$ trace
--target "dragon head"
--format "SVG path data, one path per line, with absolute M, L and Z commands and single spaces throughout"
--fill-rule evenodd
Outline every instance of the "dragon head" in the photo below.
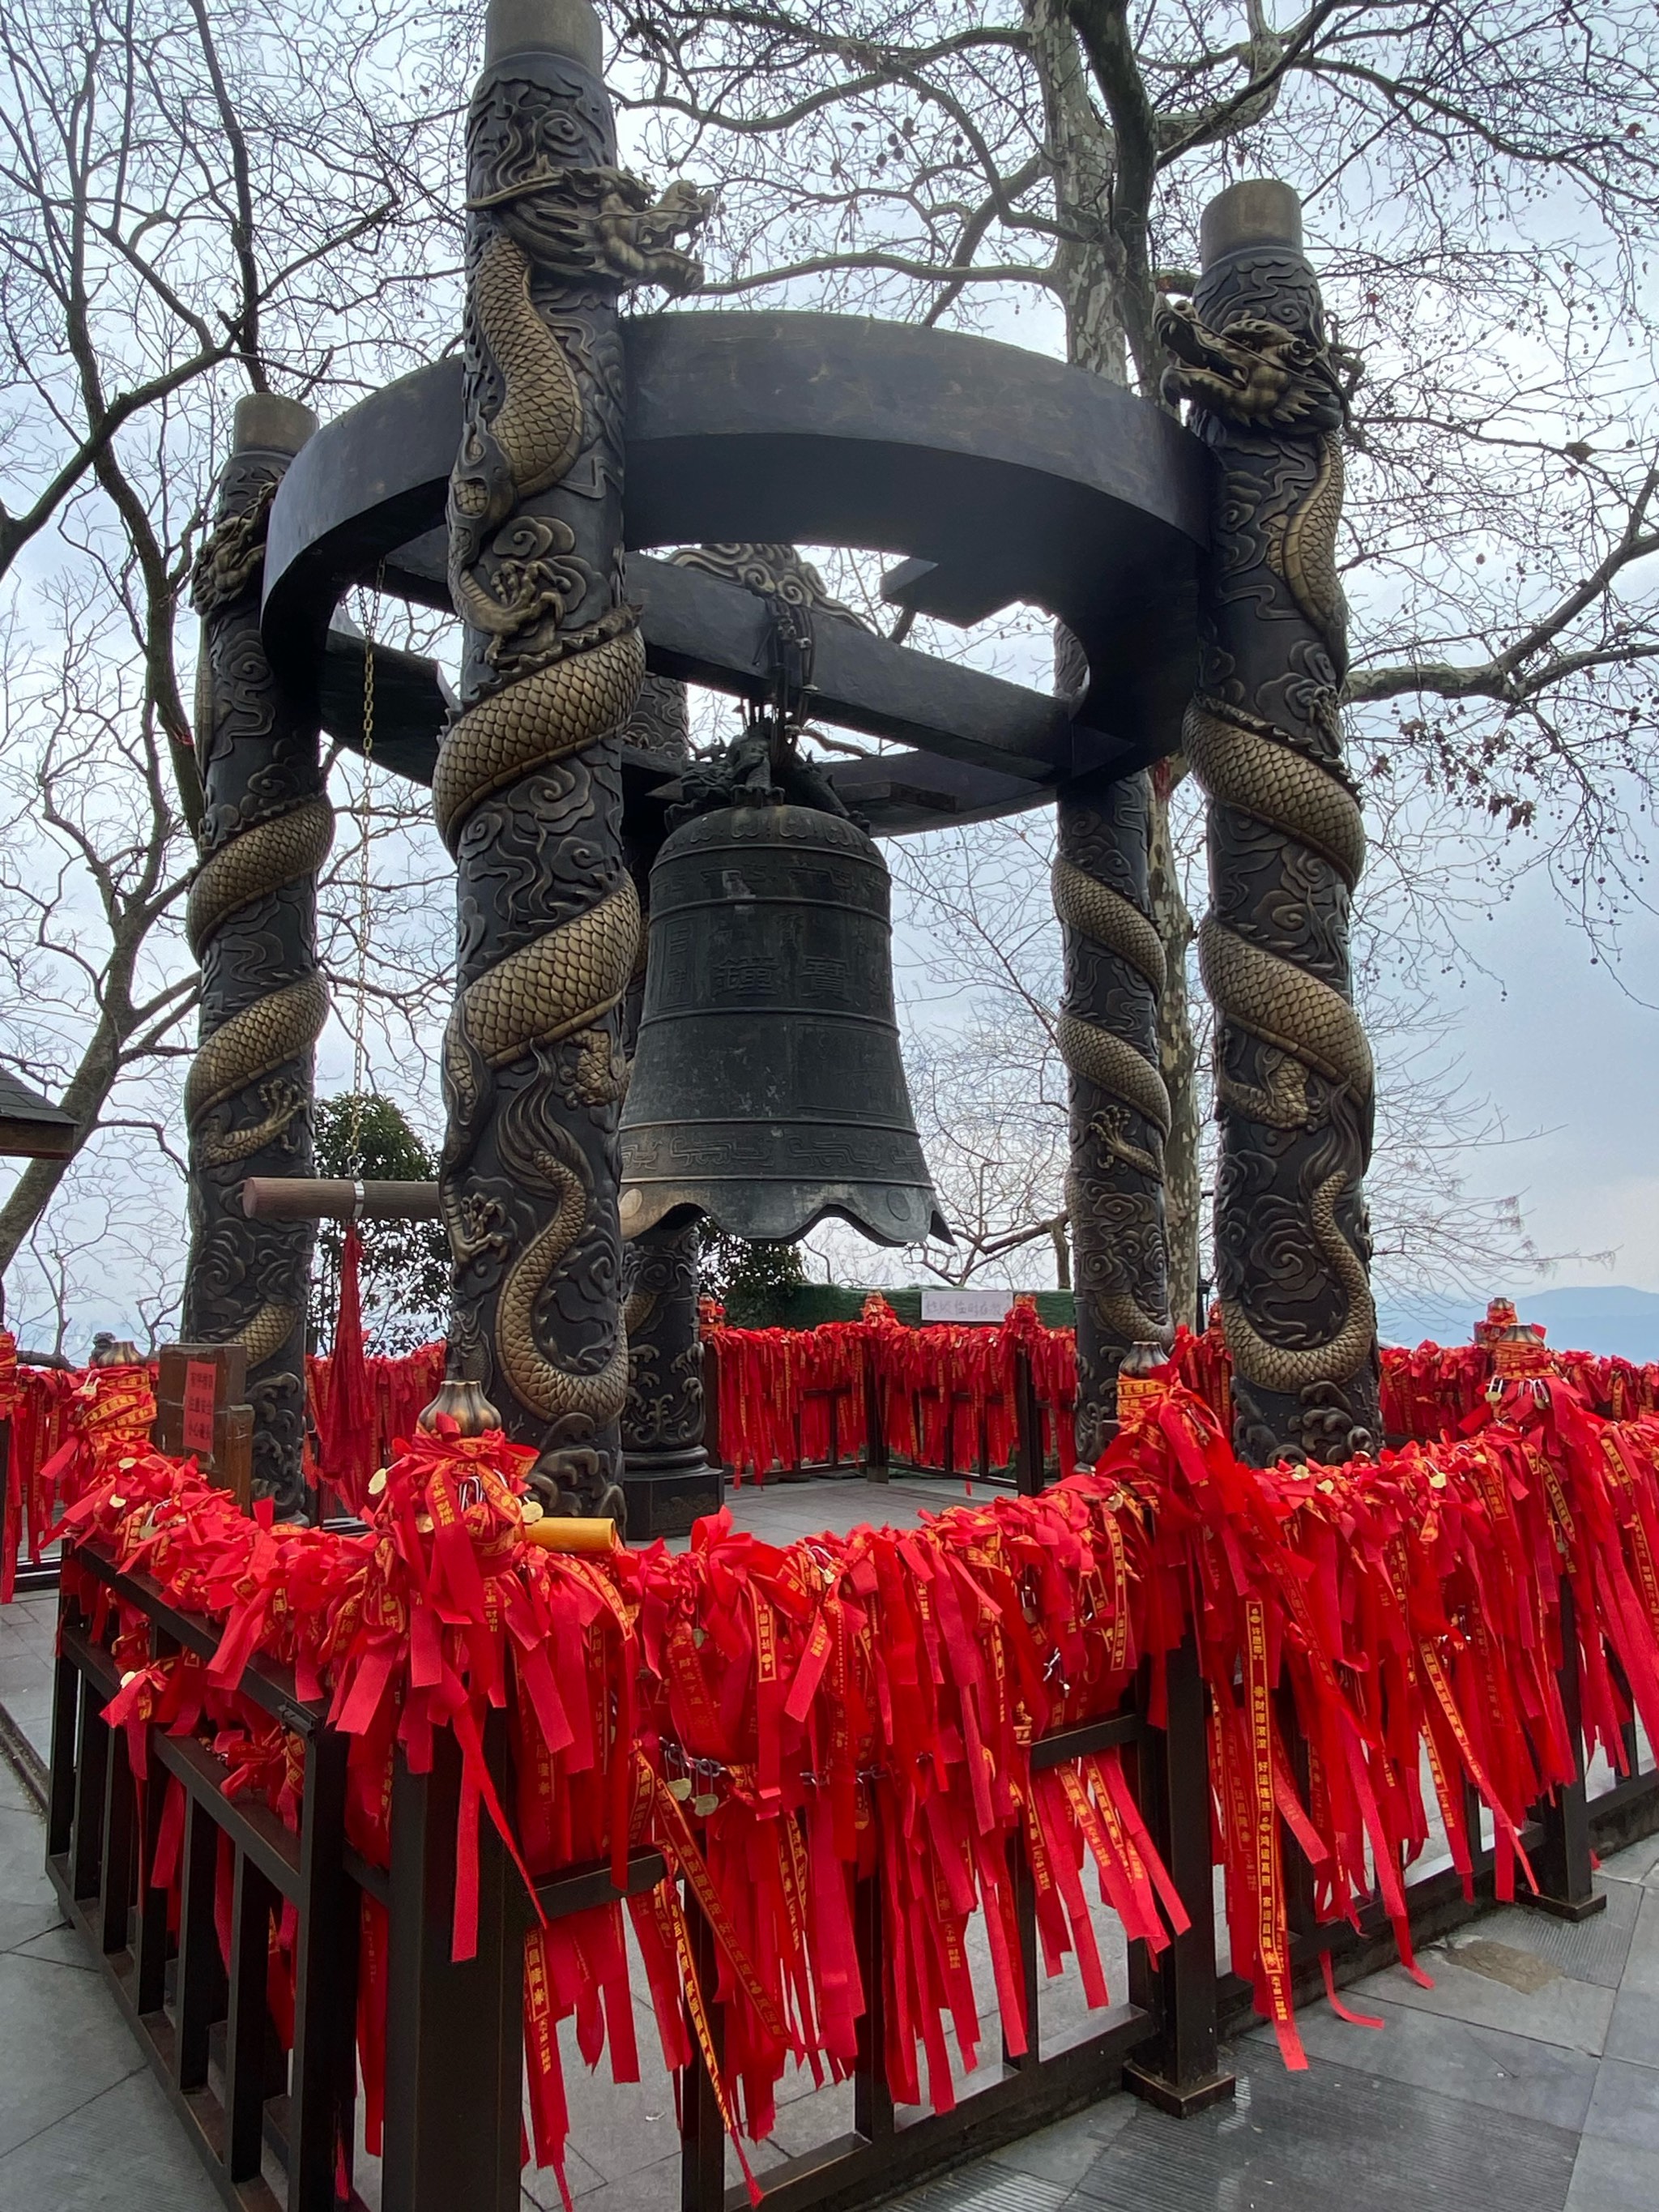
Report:
M 1346 402 L 1329 349 L 1322 342 L 1265 317 L 1243 316 L 1218 332 L 1203 324 L 1190 301 L 1160 302 L 1156 325 L 1159 339 L 1173 358 L 1163 378 L 1164 397 L 1171 403 L 1182 400 L 1244 428 L 1322 431 L 1340 428 L 1346 416 Z

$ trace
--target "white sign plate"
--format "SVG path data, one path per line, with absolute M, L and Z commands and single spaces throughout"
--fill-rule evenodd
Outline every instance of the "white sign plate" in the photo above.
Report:
M 924 1322 L 996 1323 L 1004 1320 L 1012 1308 L 1015 1293 L 1007 1290 L 975 1289 L 923 1289 L 921 1292 L 921 1318 Z

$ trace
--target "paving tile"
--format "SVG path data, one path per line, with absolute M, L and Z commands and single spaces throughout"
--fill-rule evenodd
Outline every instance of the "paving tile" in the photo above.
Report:
M 38 1686 L 27 1686 L 3 1696 L 3 1701 L 9 1717 L 44 1763 L 50 1760 L 52 1687 L 50 1674 L 43 1672 Z
M 992 2152 L 989 2161 L 1070 2190 L 1077 2185 L 1097 2161 L 1103 2147 L 1134 2117 L 1135 2101 L 1121 2094 L 1108 2097 L 1098 2105 Z
M 561 2043 L 571 2123 L 571 2140 L 585 2162 L 601 2180 L 617 2180 L 678 2153 L 678 2140 L 672 2085 L 656 2052 L 641 2040 L 641 2082 L 617 2084 L 610 2080 L 608 2055 L 591 2074 L 576 2050 L 572 2023 L 562 2023 Z
M 539 2212 L 561 2212 L 562 2203 L 556 2177 L 551 2168 L 539 2169 L 532 2164 L 524 2168 L 522 2197 Z M 567 2144 L 566 2176 L 573 2197 L 599 2188 L 605 2178 L 580 2154 L 573 2142 Z
M 1454 1949 L 1472 1940 L 1498 1942 L 1530 1954 L 1575 1979 L 1617 1990 L 1625 1967 L 1642 1901 L 1641 1888 L 1629 1881 L 1598 1883 L 1607 1901 L 1602 1911 L 1581 1922 L 1570 1922 L 1521 1904 L 1486 1915 L 1449 1941 Z
M 15 1694 L 36 1692 L 44 1684 L 50 1684 L 52 1671 L 49 1659 L 14 1637 L 0 1644 L 0 1701 L 9 1702 Z
M 1656 2197 L 1653 2160 L 1632 2151 L 1628 2146 L 1587 2135 L 1580 2144 L 1564 2212 L 1652 2212 Z
M 799 2156 L 852 2130 L 854 2121 L 854 2089 L 850 2080 L 784 2100 L 781 2092 L 773 2140 L 788 2157 Z
M 1435 1987 L 1425 1990 L 1396 1964 L 1358 1982 L 1347 1994 L 1356 2009 L 1370 2009 L 1366 1999 L 1380 1998 L 1412 2008 L 1490 2027 L 1572 2050 L 1600 2054 L 1614 2002 L 1613 1990 L 1561 1976 L 1534 1996 L 1527 1996 L 1458 1966 L 1442 1948 L 1431 1948 L 1419 1962 L 1433 1978 Z
M 669 2158 L 661 2158 L 622 2178 L 598 2183 L 590 2190 L 578 2193 L 573 2191 L 584 2212 L 672 2212 L 679 2201 L 679 2160 L 678 2152 Z
M 61 1925 L 63 1917 L 54 1893 L 43 1878 L 37 1897 L 31 1902 L 0 1901 L 0 1955 L 9 1954 Z
M 1627 1960 L 1620 1985 L 1621 1992 L 1632 1991 L 1659 1996 L 1659 1889 L 1650 1889 L 1644 1885 L 1639 1893 L 1640 1909 L 1630 1945 Z
M 1525 1996 L 1535 1996 L 1560 1977 L 1562 1969 L 1531 1951 L 1478 1935 L 1448 1940 L 1444 1946 L 1445 1955 L 1462 1969 L 1501 1984 Z M 1617 1975 L 1600 1985 L 1617 1988 Z
M 1305 2074 L 1272 2066 L 1240 2073 L 1237 2101 L 1177 2122 L 1143 2107 L 1116 2136 L 1066 2203 L 1071 2212 L 1195 2212 L 1206 2205 L 1243 2212 L 1419 2212 L 1425 2203 L 1456 2207 L 1456 2212 L 1562 2212 L 1573 2167 L 1577 2139 L 1570 2130 L 1315 2059 Z
M 63 1917 L 55 1893 L 43 1869 L 45 1827 L 33 1808 L 24 1810 L 0 1809 L 0 1953 L 9 1951 L 62 1924 Z
M 927 2182 L 894 2200 L 895 2212 L 1056 2212 L 1071 2200 L 1066 2185 L 1000 2166 L 994 2160 L 985 2160 Z
M 1604 2057 L 1659 2068 L 1659 1995 L 1629 1988 L 1618 1992 L 1604 2046 Z
M 1639 1883 L 1659 1872 L 1659 1834 L 1638 1840 L 1604 1859 L 1599 1870 L 1599 1876 L 1608 1881 Z
M 46 2124 L 0 2159 L 0 2212 L 219 2212 L 220 2201 L 148 2069 L 143 2068 L 51 2124 Z
M 1374 2008 L 1386 2024 L 1381 2032 L 1345 2023 L 1322 2005 L 1309 2005 L 1298 2014 L 1298 2025 L 1309 2057 L 1330 2062 L 1369 2079 L 1401 2083 L 1495 2110 L 1521 2114 L 1576 2133 L 1583 2124 L 1595 2085 L 1598 2062 L 1589 2055 L 1486 2027 L 1378 2001 Z M 1247 2063 L 1260 2073 L 1275 2047 L 1273 2030 L 1266 2027 L 1249 2034 L 1240 2049 L 1256 2052 Z
M 45 1827 L 39 1814 L 29 1806 L 21 1809 L 0 1809 L 0 1902 L 29 1897 L 35 1885 L 45 1879 Z
M 79 1974 L 46 1960 L 29 1959 L 13 1952 L 0 1957 L 0 2046 L 7 2056 L 0 2072 L 0 2155 L 11 2150 L 136 2072 L 144 2062 L 99 1977 Z
M 84 1939 L 76 1929 L 65 1923 L 48 1929 L 40 1935 L 12 1947 L 17 1955 L 90 1973 L 99 1971 Z
M 1659 2069 L 1605 2058 L 1599 2069 L 1595 2093 L 1583 2131 L 1586 2137 L 1624 2145 L 1644 2156 L 1650 2177 L 1656 2178 L 1655 2200 L 1659 2200 Z

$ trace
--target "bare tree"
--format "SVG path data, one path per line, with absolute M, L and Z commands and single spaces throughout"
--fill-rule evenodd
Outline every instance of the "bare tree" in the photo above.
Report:
M 931 0 L 629 0 L 609 15 L 643 154 L 662 166 L 701 167 L 723 188 L 709 252 L 714 296 L 818 304 L 1024 335 L 1157 399 L 1160 369 L 1152 322 L 1158 291 L 1188 287 L 1200 204 L 1236 175 L 1273 173 L 1298 186 L 1335 323 L 1369 370 L 1357 397 L 1345 567 L 1358 617 L 1352 690 L 1362 750 L 1457 800 L 1466 822 L 1521 832 L 1587 922 L 1610 932 L 1646 858 L 1637 827 L 1656 788 L 1655 702 L 1648 672 L 1659 635 L 1644 562 L 1654 550 L 1659 437 L 1650 403 L 1654 325 L 1645 270 L 1659 199 L 1659 18 L 1639 0 L 1006 0 L 972 15 Z M 1179 957 L 1163 1025 L 1166 1077 L 1179 1103 L 1170 1198 L 1177 1274 L 1197 1247 L 1197 1109 Z M 1173 866 L 1158 868 L 1161 925 L 1178 951 L 1190 928 Z
M 88 1358 L 94 1328 L 103 1327 L 149 1352 L 173 1329 L 182 1286 L 185 1246 L 177 1231 L 179 1188 L 170 1164 L 160 1152 L 135 1154 L 124 1128 L 111 1139 L 95 1139 L 76 1164 L 71 1203 L 53 1206 L 33 1224 L 9 1283 L 8 1323 L 28 1351 L 52 1353 L 78 1365 Z
M 1659 642 L 1644 562 L 1659 545 L 1646 254 L 1659 195 L 1658 26 L 1645 0 L 1316 0 L 1280 15 L 1273 0 L 998 0 L 974 14 L 932 0 L 606 0 L 635 159 L 720 183 L 709 299 L 831 305 L 1004 331 L 1158 395 L 1152 319 L 1158 289 L 1186 282 L 1201 201 L 1235 174 L 1276 171 L 1299 186 L 1342 338 L 1364 354 L 1345 563 L 1357 611 L 1356 730 L 1379 791 L 1426 780 L 1470 821 L 1511 830 L 1594 927 L 1610 930 L 1644 856 L 1638 827 L 1656 781 L 1650 660 Z M 331 407 L 450 344 L 458 319 L 455 143 L 475 9 L 373 0 L 345 16 L 322 0 L 33 0 L 0 23 L 0 330 L 8 460 L 0 564 L 14 578 L 15 636 L 35 652 L 69 605 L 123 670 L 122 758 L 172 758 L 178 799 L 156 785 L 168 816 L 194 812 L 186 638 L 176 614 L 234 398 L 271 387 Z M 334 860 L 334 963 L 362 986 L 381 1054 L 422 1036 L 436 954 L 418 889 L 383 916 L 365 973 L 349 837 Z M 1198 1115 L 1186 1006 L 1177 989 L 1164 1010 L 1166 1071 L 1186 1109 L 1170 1148 L 1178 1274 L 1197 1249 Z M 15 1058 L 66 1093 L 81 1071 L 65 1017 L 54 1060 L 21 1020 Z M 1164 935 L 1178 949 L 1188 927 L 1172 836 L 1157 872 Z M 188 984 L 169 952 L 142 951 L 139 994 Z M 101 1032 L 100 985 L 76 982 L 84 1047 Z M 394 823 L 414 871 L 438 865 L 414 825 Z M 171 821 L 160 870 L 169 884 L 189 858 Z M 170 1052 L 178 1024 L 128 1034 Z
M 0 861 L 0 1045 L 10 1060 L 76 1116 L 84 1146 L 101 1126 L 149 1133 L 164 1154 L 196 981 L 175 928 L 200 805 L 189 699 L 195 638 L 179 614 L 236 398 L 276 389 L 330 408 L 442 349 L 459 317 L 459 234 L 452 191 L 459 92 L 444 27 L 408 0 L 371 0 L 346 16 L 319 0 L 261 0 L 234 10 L 203 0 L 33 0 L 0 20 L 0 374 L 5 392 L 6 485 L 0 507 L 0 576 L 9 576 L 6 730 L 0 763 L 8 832 Z M 325 947 L 368 1007 L 368 1023 L 405 1067 L 445 956 L 434 955 L 428 893 L 434 868 L 415 803 L 380 778 L 372 817 L 340 842 L 325 889 Z M 0 1206 L 0 1267 L 24 1247 L 64 1176 L 61 1164 L 26 1167 Z M 364 913 L 378 922 L 373 960 L 359 957 Z M 359 847 L 398 859 L 370 867 L 368 907 Z
M 179 1071 L 190 1054 L 198 981 L 179 923 L 195 854 L 175 807 L 166 752 L 115 580 L 94 566 L 35 596 L 33 616 L 49 641 L 33 647 L 15 618 L 0 635 L 0 710 L 7 736 L 0 752 L 0 1063 L 61 1100 L 83 1133 L 76 1159 L 27 1162 L 0 1203 L 0 1273 L 17 1261 L 27 1281 L 21 1310 L 60 1332 L 72 1296 L 85 1304 L 131 1255 L 145 1255 L 127 1303 L 151 1304 L 154 1281 L 170 1285 L 157 1313 L 171 1310 L 183 1246 L 182 1143 L 178 1132 Z M 449 955 L 448 870 L 420 788 L 340 759 L 329 758 L 340 828 L 319 888 L 321 939 L 337 1018 L 326 1045 L 341 1069 L 396 1068 L 401 1085 L 435 1118 L 435 1076 L 429 1064 Z M 88 1256 L 96 1233 L 106 1235 L 109 1263 L 100 1277 Z
M 0 769 L 0 1057 L 35 1087 L 50 1090 L 85 1133 L 117 1118 L 165 1148 L 169 1097 L 130 1075 L 149 1073 L 189 1049 L 185 1019 L 195 1006 L 196 975 L 165 924 L 180 906 L 192 859 L 173 806 L 157 719 L 137 701 L 143 682 L 121 649 L 121 625 L 96 578 L 46 595 L 58 628 L 55 650 L 31 653 L 13 622 L 0 669 L 6 736 Z M 0 1205 L 0 1271 L 9 1267 L 67 1172 L 64 1160 L 32 1159 Z M 128 1112 L 111 1112 L 118 1089 Z
M 1054 1279 L 1062 1288 L 1066 1079 L 1053 1036 L 1060 984 L 1059 949 L 1047 909 L 1052 823 L 1036 815 L 890 846 L 899 907 L 910 1090 L 930 1164 L 961 1250 L 929 1246 L 913 1255 L 916 1267 L 955 1283 L 984 1273 L 1025 1284 L 1054 1249 Z M 1484 859 L 1449 836 L 1446 802 L 1429 805 L 1387 789 L 1373 810 L 1377 857 L 1356 912 L 1356 989 L 1379 1065 L 1377 1132 L 1368 1187 L 1379 1287 L 1397 1296 L 1449 1288 L 1483 1295 L 1490 1285 L 1599 1255 L 1540 1252 L 1528 1232 L 1517 1194 L 1472 1189 L 1471 1164 L 1519 1143 L 1492 1103 L 1473 1091 L 1459 1071 L 1453 1028 L 1424 981 L 1451 963 L 1450 938 L 1464 929 L 1487 895 Z M 1166 860 L 1184 902 L 1203 866 L 1202 810 L 1186 790 L 1175 799 Z M 1186 1267 L 1172 1267 L 1171 1304 L 1178 1319 L 1194 1317 L 1205 1275 L 1200 1238 Z M 1200 1123 L 1191 1167 L 1195 1192 L 1211 1181 L 1212 1124 Z M 1196 1061 L 1207 1064 L 1213 1024 L 1193 975 Z
M 1013 1036 L 1000 1024 L 980 1021 L 957 1033 L 927 1030 L 912 1036 L 906 1062 L 912 1101 L 937 1194 L 954 1235 L 951 1245 L 930 1243 L 919 1252 L 921 1266 L 939 1281 L 957 1286 L 990 1278 L 1019 1288 L 1052 1278 L 1060 1289 L 1072 1287 L 1065 1182 L 1067 1162 L 1063 1067 L 1055 1051 L 1045 1050 L 1034 1068 L 1018 1048 L 1038 1041 L 1043 1030 Z

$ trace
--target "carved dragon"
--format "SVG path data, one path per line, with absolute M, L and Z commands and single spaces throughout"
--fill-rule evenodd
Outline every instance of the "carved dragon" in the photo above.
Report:
M 583 629 L 564 624 L 591 580 L 569 527 L 553 515 L 524 513 L 524 502 L 562 483 L 591 434 L 582 385 L 562 340 L 538 307 L 534 288 L 548 277 L 686 289 L 699 278 L 698 264 L 671 242 L 703 221 L 709 202 L 690 186 L 674 185 L 659 200 L 621 169 L 561 166 L 533 150 L 533 134 L 514 132 L 467 204 L 495 219 L 475 253 L 471 297 L 477 334 L 500 393 L 492 412 L 470 422 L 449 486 L 450 579 L 457 611 L 483 639 L 491 679 L 447 732 L 433 784 L 434 817 L 453 851 L 480 803 L 533 770 L 592 746 L 629 719 L 646 671 L 635 610 L 619 605 Z M 443 1064 L 449 1123 L 441 1175 L 447 1224 L 458 1262 L 489 1246 L 512 1249 L 497 1210 L 462 1181 L 489 1118 L 497 1073 L 565 1039 L 577 1041 L 572 1103 L 600 1107 L 617 1098 L 627 1076 L 602 1025 L 627 988 L 640 938 L 637 893 L 626 874 L 615 891 L 491 964 L 459 994 L 447 1032 Z M 566 1364 L 546 1349 L 541 1304 L 593 1217 L 591 1177 L 579 1146 L 550 1119 L 532 1114 L 521 1085 L 501 1111 L 497 1140 L 517 1189 L 553 1203 L 551 1213 L 513 1253 L 495 1304 L 495 1364 L 519 1401 L 550 1425 L 574 1417 L 601 1428 L 620 1412 L 629 1378 L 625 1329 L 596 1364 Z
M 288 1136 L 308 1103 L 308 1085 L 282 1072 L 295 1063 L 306 1064 L 327 1015 L 327 990 L 314 971 L 269 988 L 204 1034 L 186 1079 L 184 1107 L 195 1174 L 234 1167 Z M 225 928 L 256 903 L 313 879 L 332 842 L 334 811 L 321 793 L 300 793 L 256 820 L 232 809 L 228 833 L 205 846 L 191 890 L 185 918 L 192 957 L 202 963 Z M 192 603 L 208 626 L 254 595 L 260 581 L 270 510 L 280 475 L 261 469 L 236 511 L 222 516 L 203 545 L 192 573 Z M 250 1376 L 287 1348 L 302 1315 L 300 1302 L 264 1296 L 240 1325 L 228 1331 L 222 1314 L 212 1313 L 216 1338 L 246 1346 Z M 198 688 L 198 737 L 206 751 L 212 733 L 216 688 L 209 633 L 204 629 Z M 258 1110 L 251 1121 L 234 1118 L 251 1092 Z M 212 797 L 216 756 L 209 751 L 208 781 Z M 298 1484 L 297 1443 L 294 1465 L 281 1471 Z M 274 1449 L 274 1437 L 261 1432 L 258 1446 Z M 302 1280 L 309 1249 L 295 1262 Z M 278 1387 L 290 1381 L 284 1370 L 273 1378 Z
M 1130 1272 L 1148 1279 L 1144 1260 L 1132 1266 L 1112 1228 L 1101 1221 L 1094 1184 L 1123 1167 L 1153 1187 L 1152 1205 L 1164 1176 L 1163 1146 L 1172 1123 L 1170 1097 L 1158 1066 L 1137 1043 L 1093 1016 L 1096 1007 L 1086 999 L 1087 1013 L 1069 1002 L 1056 1019 L 1055 1040 L 1072 1079 L 1105 1094 L 1108 1103 L 1073 1126 L 1073 1165 L 1066 1180 L 1066 1201 L 1078 1259 L 1079 1293 L 1103 1341 L 1098 1351 L 1080 1337 L 1083 1382 L 1090 1388 L 1084 1423 L 1110 1413 L 1115 1358 L 1136 1341 L 1168 1345 L 1173 1333 L 1168 1311 L 1151 1312 L 1122 1279 Z M 1139 979 L 1155 1006 L 1165 983 L 1165 955 L 1153 921 L 1131 898 L 1061 850 L 1053 865 L 1052 890 L 1055 915 L 1073 936 L 1114 955 Z M 1132 804 L 1118 830 L 1138 843 L 1145 861 L 1145 814 Z M 1138 1144 L 1131 1132 L 1131 1115 L 1139 1116 L 1151 1132 L 1151 1145 Z M 1130 1185 L 1127 1201 L 1143 1211 L 1148 1203 L 1145 1190 Z M 1112 1012 L 1123 997 L 1121 990 L 1108 994 L 1104 1010 Z M 1161 1262 L 1150 1279 L 1163 1286 Z
M 1163 380 L 1166 399 L 1187 401 L 1219 424 L 1223 440 L 1240 433 L 1309 447 L 1314 457 L 1309 480 L 1286 513 L 1274 513 L 1271 501 L 1234 527 L 1260 530 L 1267 562 L 1328 654 L 1333 680 L 1318 708 L 1329 757 L 1232 700 L 1200 693 L 1188 708 L 1182 744 L 1210 802 L 1251 817 L 1320 857 L 1352 891 L 1366 848 L 1358 802 L 1341 768 L 1335 729 L 1335 689 L 1346 668 L 1346 612 L 1335 560 L 1343 489 L 1341 435 L 1348 409 L 1340 361 L 1322 338 L 1264 315 L 1244 313 L 1214 330 L 1186 302 L 1169 302 L 1159 310 L 1158 333 L 1172 358 Z M 1200 929 L 1200 969 L 1221 1021 L 1259 1041 L 1265 1081 L 1244 1085 L 1221 1071 L 1218 1090 L 1222 1107 L 1275 1131 L 1312 1130 L 1328 1117 L 1331 1092 L 1345 1091 L 1366 1112 L 1375 1079 L 1363 1027 L 1345 993 L 1297 961 L 1249 939 L 1212 913 Z M 1343 1302 L 1340 1322 L 1327 1342 L 1296 1348 L 1272 1341 L 1253 1322 L 1237 1297 L 1222 1298 L 1226 1337 L 1239 1378 L 1250 1386 L 1296 1397 L 1316 1386 L 1343 1382 L 1365 1364 L 1375 1336 L 1375 1315 L 1364 1261 L 1337 1224 L 1336 1206 L 1350 1178 L 1344 1170 L 1323 1176 L 1308 1199 L 1308 1227 Z

